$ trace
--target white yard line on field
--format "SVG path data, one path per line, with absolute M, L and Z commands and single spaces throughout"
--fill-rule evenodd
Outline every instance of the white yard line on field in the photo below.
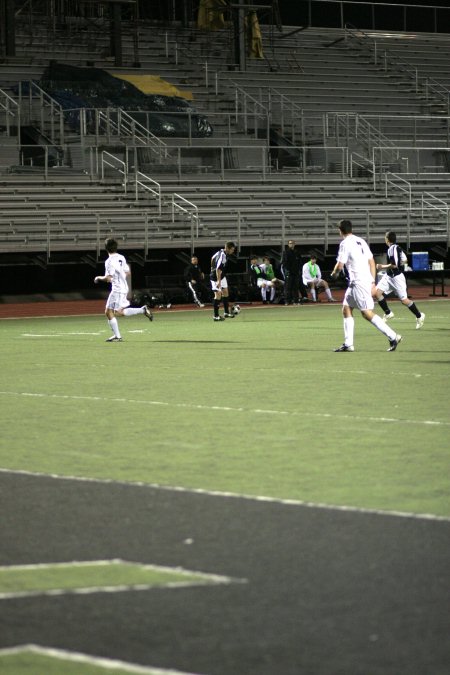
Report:
M 450 421 L 440 420 L 412 419 L 378 416 L 361 416 L 350 414 L 339 414 L 327 412 L 304 411 L 258 408 L 251 408 L 227 406 L 218 406 L 185 402 L 160 401 L 154 400 L 93 396 L 54 394 L 42 392 L 0 391 L 0 396 L 11 396 L 21 398 L 38 398 L 58 400 L 98 402 L 107 404 L 118 403 L 129 405 L 155 406 L 204 411 L 218 412 L 227 412 L 239 414 L 269 415 L 278 416 L 297 417 L 301 418 L 308 417 L 323 419 L 331 419 L 383 423 L 406 424 L 420 426 L 450 427 Z
M 263 503 L 282 505 L 351 513 L 395 517 L 444 522 L 450 523 L 450 517 L 433 514 L 385 510 L 351 506 L 309 502 L 299 500 L 238 493 L 180 486 L 165 485 L 133 481 L 124 481 L 112 479 L 75 476 L 69 476 L 29 471 L 0 468 L 0 474 L 25 476 L 35 478 L 46 478 L 57 480 L 90 483 L 102 485 L 115 485 L 126 486 L 163 491 L 230 499 L 238 499 Z

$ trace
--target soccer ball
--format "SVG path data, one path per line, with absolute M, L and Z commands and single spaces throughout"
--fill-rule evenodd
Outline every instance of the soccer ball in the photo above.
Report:
M 240 314 L 241 310 L 241 309 L 240 305 L 236 304 L 232 306 L 232 312 L 235 316 L 236 315 Z

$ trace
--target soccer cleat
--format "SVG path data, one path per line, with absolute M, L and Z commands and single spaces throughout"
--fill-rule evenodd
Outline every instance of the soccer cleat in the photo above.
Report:
M 153 321 L 153 314 L 149 306 L 145 305 L 147 306 L 144 306 L 144 315 L 151 321 Z
M 425 320 L 425 314 L 423 313 L 422 312 L 420 316 L 416 321 L 416 329 L 420 329 L 423 325 Z
M 352 352 L 354 351 L 354 347 L 355 346 L 351 345 L 342 344 L 342 345 L 334 350 L 334 352 Z
M 223 321 L 225 320 L 224 317 L 220 316 L 214 316 L 213 319 L 215 321 Z
M 122 341 L 122 337 L 118 337 L 114 335 L 107 339 L 106 338 L 106 342 L 118 342 Z
M 384 314 L 383 317 L 383 321 L 386 322 L 393 318 L 394 318 L 395 314 L 391 311 L 388 311 L 390 312 Z
M 204 308 L 205 306 L 203 303 L 199 302 L 198 305 L 199 308 Z
M 395 351 L 398 345 L 402 340 L 402 336 L 400 334 L 396 334 L 395 338 L 393 340 L 389 340 L 390 345 L 387 351 L 390 352 Z
M 229 313 L 224 313 L 224 318 L 235 318 L 235 314 Z

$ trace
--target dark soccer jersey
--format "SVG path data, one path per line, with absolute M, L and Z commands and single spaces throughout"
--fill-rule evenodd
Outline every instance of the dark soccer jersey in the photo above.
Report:
M 397 266 L 394 268 L 390 268 L 387 270 L 387 274 L 392 277 L 399 275 L 404 273 L 403 254 L 401 247 L 396 244 L 392 244 L 388 249 L 387 254 L 387 260 L 389 264 Z
M 221 276 L 222 280 L 225 277 L 226 273 L 227 257 L 224 249 L 221 249 L 214 254 L 211 259 L 211 272 L 210 276 L 211 280 L 216 281 L 217 279 L 217 270 L 221 270 L 222 274 Z

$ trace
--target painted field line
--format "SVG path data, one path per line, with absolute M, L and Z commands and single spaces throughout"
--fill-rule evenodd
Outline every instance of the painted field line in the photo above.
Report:
M 40 334 L 38 333 L 22 333 L 21 336 L 24 337 L 42 337 L 49 338 L 54 337 L 77 336 L 87 335 L 90 336 L 100 336 L 104 331 L 99 332 L 75 332 L 53 333 Z
M 0 649 L 0 658 L 3 656 L 7 657 L 29 653 L 61 660 L 112 670 L 123 670 L 131 674 L 146 675 L 199 675 L 194 673 L 190 673 L 183 671 L 153 667 L 148 667 L 113 659 L 97 657 L 82 653 L 59 649 L 44 647 L 34 644 L 26 644 L 8 648 Z
M 365 417 L 347 414 L 324 413 L 308 411 L 292 411 L 272 409 L 235 407 L 231 406 L 215 406 L 203 404 L 196 404 L 184 402 L 180 403 L 167 401 L 160 401 L 140 399 L 116 398 L 109 397 L 55 394 L 40 392 L 0 391 L 0 396 L 11 396 L 27 398 L 38 398 L 58 400 L 83 401 L 106 403 L 120 403 L 131 405 L 155 406 L 194 410 L 220 412 L 241 413 L 267 416 L 267 415 L 291 417 L 309 417 L 333 420 L 343 420 L 382 423 L 406 424 L 420 426 L 450 427 L 450 421 L 412 419 L 392 417 Z
M 127 486 L 161 491 L 182 493 L 229 499 L 233 499 L 280 505 L 360 514 L 395 517 L 443 522 L 450 522 L 450 517 L 432 514 L 376 509 L 343 505 L 310 502 L 299 500 L 256 495 L 252 495 L 199 488 L 189 488 L 182 486 L 176 486 L 148 483 L 137 481 L 124 481 L 112 479 L 75 476 L 69 476 L 15 469 L 0 468 L 0 474 L 19 475 L 38 478 L 49 478 L 55 480 L 81 482 L 98 484 Z
M 190 570 L 178 566 L 172 567 L 153 564 L 144 564 L 117 558 L 108 560 L 91 560 L 48 563 L 41 563 L 18 565 L 8 565 L 0 566 L 0 571 L 24 572 L 45 570 L 79 568 L 88 567 L 127 566 L 147 570 L 190 577 L 188 580 L 167 581 L 158 584 L 150 583 L 139 583 L 93 586 L 83 586 L 64 588 L 55 588 L 44 590 L 14 591 L 0 592 L 0 600 L 46 596 L 85 595 L 100 593 L 114 593 L 138 591 L 146 591 L 154 589 L 174 589 L 212 585 L 228 585 L 236 583 L 244 584 L 249 583 L 247 579 L 237 578 L 204 572 Z

